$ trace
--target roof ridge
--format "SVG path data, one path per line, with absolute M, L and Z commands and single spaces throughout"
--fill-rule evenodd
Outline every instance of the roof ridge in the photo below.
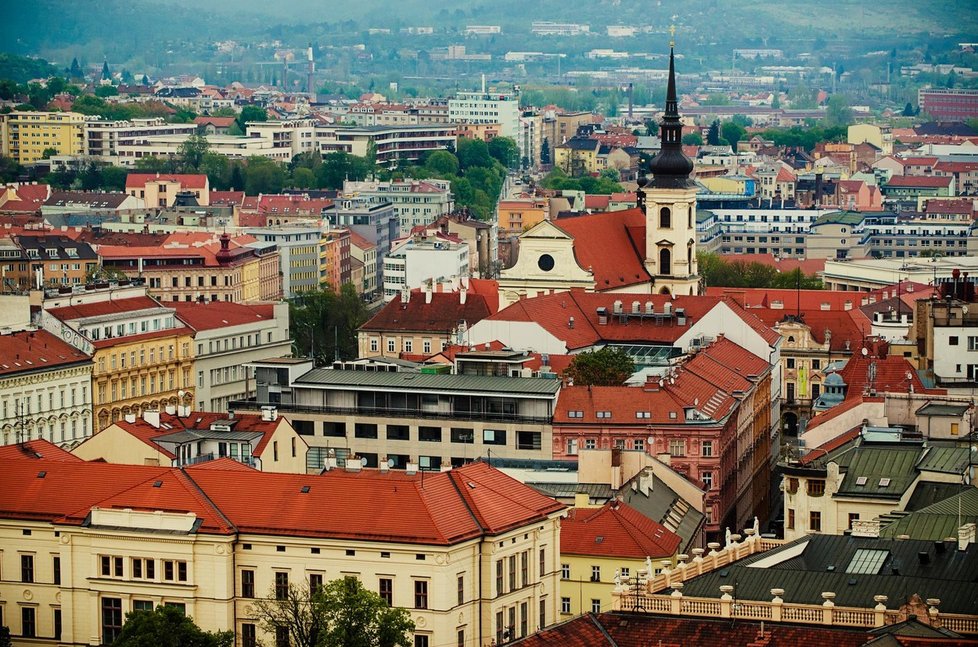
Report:
M 210 498 L 203 489 L 196 482 L 191 475 L 182 468 L 177 469 L 179 479 L 185 480 L 189 483 L 191 490 L 191 495 L 198 499 L 207 507 L 214 511 L 217 516 L 222 520 L 228 530 L 237 534 L 237 528 L 216 504 Z
M 608 642 L 611 647 L 619 647 L 610 634 L 598 619 L 596 614 L 592 613 L 588 613 L 587 616 L 598 630 Z
M 479 527 L 481 534 L 485 535 L 488 531 L 486 526 L 473 509 L 472 506 L 456 481 L 457 476 L 455 470 L 449 471 L 449 480 L 459 498 L 471 516 L 476 525 Z

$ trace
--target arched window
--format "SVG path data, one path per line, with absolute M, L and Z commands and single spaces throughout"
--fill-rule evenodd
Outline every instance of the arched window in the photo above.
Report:
M 663 275 L 672 275 L 671 266 L 671 253 L 670 249 L 665 247 L 659 250 L 659 272 Z
M 660 217 L 660 228 L 671 228 L 671 211 L 669 208 L 665 207 L 660 209 L 659 215 Z

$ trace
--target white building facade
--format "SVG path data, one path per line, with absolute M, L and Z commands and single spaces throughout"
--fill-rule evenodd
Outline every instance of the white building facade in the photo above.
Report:
M 422 287 L 427 283 L 451 282 L 455 283 L 469 276 L 469 246 L 463 242 L 455 242 L 439 239 L 428 239 L 424 240 L 406 239 L 396 243 L 384 262 L 384 301 L 390 301 L 403 290 L 411 290 Z

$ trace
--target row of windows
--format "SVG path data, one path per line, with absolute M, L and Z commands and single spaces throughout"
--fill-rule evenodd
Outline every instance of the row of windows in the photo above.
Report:
M 408 353 L 414 352 L 414 340 L 405 338 L 402 342 L 402 351 Z M 388 338 L 386 347 L 388 353 L 397 353 L 397 338 Z M 423 339 L 422 344 L 421 353 L 431 353 L 433 347 L 431 339 Z M 380 342 L 380 338 L 370 338 L 369 345 L 371 352 L 379 352 Z M 440 346 L 439 350 L 444 350 L 447 346 L 447 341 L 436 341 Z M 391 279 L 387 282 L 404 282 Z
M 157 581 L 157 560 L 160 564 L 160 581 L 184 583 L 188 581 L 188 565 L 186 561 L 181 560 L 146 558 L 129 558 L 128 562 L 129 566 L 128 579 Z M 99 555 L 99 575 L 104 578 L 123 579 L 127 578 L 125 567 L 127 560 L 123 556 L 107 555 Z
M 55 392 L 52 387 L 48 387 L 46 399 L 43 393 L 36 393 L 36 407 L 35 414 L 46 410 L 55 411 Z M 20 398 L 14 395 L 13 400 L 17 415 L 31 415 L 31 407 L 35 394 L 27 394 Z M 76 406 L 76 389 L 71 387 L 69 400 L 70 404 L 66 403 L 66 392 L 64 388 L 58 390 L 58 408 L 72 407 Z M 3 419 L 10 417 L 8 406 L 8 399 L 4 398 L 0 407 Z M 81 405 L 87 401 L 87 386 L 82 385 L 81 390 Z M 46 401 L 48 407 L 44 407 Z
M 572 455 L 576 455 L 580 449 L 597 449 L 598 442 L 596 438 L 567 438 L 566 443 L 566 453 Z M 613 442 L 614 449 L 631 449 L 643 452 L 646 448 L 646 440 L 641 438 L 628 439 L 624 438 L 616 438 Z M 687 453 L 687 444 L 685 438 L 674 438 L 669 440 L 668 453 L 675 457 L 685 457 Z M 700 442 L 700 449 L 699 456 L 704 457 L 714 457 L 713 441 L 705 440 Z

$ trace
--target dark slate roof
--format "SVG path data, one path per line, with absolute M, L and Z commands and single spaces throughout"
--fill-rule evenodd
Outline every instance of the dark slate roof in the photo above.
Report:
M 84 205 L 91 208 L 99 208 L 112 209 L 117 208 L 130 196 L 124 192 L 95 192 L 73 191 L 53 191 L 43 206 L 52 206 L 63 207 L 77 205 Z
M 941 611 L 949 613 L 973 614 L 978 607 L 978 549 L 973 543 L 964 551 L 957 550 L 955 545 L 943 544 L 943 552 L 938 551 L 933 541 L 901 540 L 815 534 L 802 538 L 772 551 L 756 554 L 733 564 L 687 581 L 683 589 L 685 596 L 719 598 L 721 585 L 736 585 L 736 598 L 746 600 L 770 601 L 772 588 L 784 588 L 783 600 L 790 603 L 822 604 L 822 592 L 835 592 L 835 605 L 872 608 L 874 595 L 888 595 L 888 608 L 897 608 L 915 593 L 924 599 L 939 598 Z M 859 549 L 884 550 L 889 552 L 877 574 L 854 574 L 845 571 Z M 803 546 L 802 554 L 779 563 L 772 563 L 771 558 L 796 546 Z M 917 554 L 927 552 L 927 564 L 922 563 Z M 751 567 L 762 560 L 763 566 Z
M 696 539 L 705 520 L 705 515 L 694 508 L 688 506 L 674 490 L 670 488 L 653 473 L 651 477 L 652 480 L 647 494 L 639 488 L 632 489 L 630 483 L 622 491 L 624 501 L 644 515 L 658 522 L 677 534 L 682 540 L 679 550 L 688 551 Z M 677 525 L 670 517 L 677 517 L 681 519 Z
M 961 483 L 953 483 L 925 482 L 917 485 L 906 506 L 906 512 L 913 512 L 919 510 L 953 496 L 958 495 L 961 491 Z
M 63 235 L 37 234 L 24 234 L 16 236 L 16 241 L 19 247 L 27 253 L 30 249 L 37 250 L 37 256 L 30 256 L 31 260 L 44 261 L 51 261 L 55 260 L 64 261 L 97 260 L 98 256 L 88 243 L 76 241 L 69 237 Z M 55 255 L 51 254 L 48 250 L 55 250 Z M 70 254 L 71 250 L 75 254 Z
M 600 142 L 597 140 L 573 137 L 557 147 L 559 148 L 565 148 L 575 150 L 594 150 L 599 147 Z
M 917 469 L 921 471 L 927 471 L 951 474 L 963 474 L 967 469 L 969 463 L 970 449 L 966 447 L 946 446 L 930 446 L 917 463 Z

